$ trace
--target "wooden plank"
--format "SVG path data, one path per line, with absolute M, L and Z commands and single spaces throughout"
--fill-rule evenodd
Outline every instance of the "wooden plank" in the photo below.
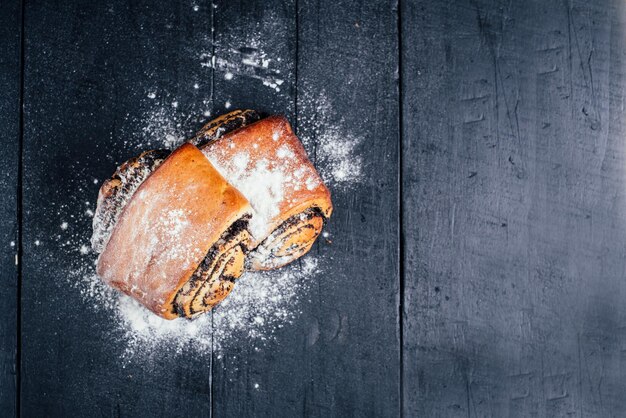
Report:
M 202 65 L 201 53 L 211 49 L 211 5 L 209 1 L 186 2 L 176 6 L 163 2 L 109 0 L 101 2 L 28 2 L 26 6 L 26 37 L 24 164 L 24 214 L 22 411 L 25 416 L 209 416 L 211 411 L 210 359 L 185 350 L 180 354 L 156 351 L 152 357 L 131 359 L 127 364 L 122 360 L 126 344 L 116 317 L 106 310 L 93 310 L 100 301 L 83 297 L 69 281 L 80 280 L 72 269 L 84 268 L 96 258 L 92 254 L 85 256 L 79 251 L 91 234 L 91 218 L 85 214 L 85 201 L 93 209 L 99 185 L 93 182 L 110 176 L 117 164 L 147 148 L 162 143 L 171 121 L 176 132 L 189 133 L 200 126 L 201 121 L 183 118 L 189 114 L 202 114 L 203 98 L 210 98 L 212 69 Z M 144 129 L 155 136 L 141 140 Z
M 400 398 L 398 305 L 399 283 L 398 248 L 398 150 L 399 144 L 397 80 L 398 58 L 396 1 L 300 2 L 298 53 L 298 133 L 308 139 L 312 157 L 324 171 L 330 153 L 326 146 L 329 137 L 341 144 L 356 139 L 358 144 L 353 155 L 348 154 L 348 165 L 361 161 L 362 173 L 359 184 L 345 188 L 337 187 L 332 190 L 335 211 L 328 229 L 333 245 L 318 245 L 315 250 L 326 273 L 317 277 L 317 286 L 311 294 L 312 305 L 307 307 L 308 325 L 305 333 L 314 337 L 319 329 L 319 338 L 309 338 L 302 360 L 306 367 L 301 379 L 306 382 L 305 398 L 301 399 L 303 415 L 316 416 L 398 416 L 400 409 Z M 338 138 L 332 132 L 332 127 L 340 127 Z M 330 155 L 341 156 L 341 146 Z
M 626 383 L 624 368 L 626 267 L 626 189 L 626 149 L 623 99 L 626 82 L 626 9 L 622 1 L 508 2 L 481 0 L 446 3 L 423 0 L 402 3 L 403 167 L 405 257 L 404 380 L 404 416 L 616 416 L 624 412 Z
M 323 1 L 316 4 L 301 3 L 297 13 L 293 2 L 257 5 L 241 2 L 219 2 L 215 16 L 217 58 L 235 61 L 242 59 L 236 51 L 249 45 L 271 60 L 268 67 L 281 73 L 266 71 L 260 73 L 267 82 L 245 74 L 226 77 L 227 67 L 215 72 L 215 109 L 229 101 L 233 107 L 253 107 L 267 113 L 284 112 L 292 121 L 314 161 L 320 153 L 324 136 L 334 129 L 362 141 L 356 151 L 363 162 L 363 181 L 353 188 L 331 187 L 336 210 L 327 228 L 332 238 L 332 245 L 322 239 L 308 258 L 317 259 L 321 271 L 308 279 L 314 282 L 296 306 L 302 312 L 293 322 L 274 332 L 271 342 L 244 340 L 214 358 L 215 416 L 394 416 L 399 414 L 399 387 L 397 213 L 398 102 L 394 73 L 397 69 L 396 14 L 392 3 L 380 2 L 338 4 Z M 273 75 L 283 80 L 278 92 L 271 84 Z
M 18 377 L 16 363 L 18 344 L 17 326 L 18 274 L 17 266 L 18 230 L 18 215 L 17 211 L 19 164 L 20 127 L 21 9 L 19 1 L 11 1 L 4 5 L 0 13 L 0 87 L 3 93 L 0 100 L 0 141 L 3 145 L 3 151 L 0 155 L 0 193 L 3 197 L 0 201 L 0 216 L 3 221 L 0 227 L 0 309 L 2 313 L 0 321 L 0 410 L 9 417 L 17 414 L 16 395 L 16 381 Z
M 296 16 L 295 1 L 250 2 L 246 1 L 217 1 L 214 18 L 216 67 L 214 85 L 215 112 L 219 113 L 238 108 L 251 108 L 266 114 L 284 114 L 294 123 L 296 46 Z M 216 349 L 214 357 L 214 416 L 297 416 L 301 414 L 301 399 L 305 382 L 285 380 L 291 375 L 298 375 L 302 371 L 303 333 L 299 318 L 294 325 L 286 325 L 283 332 L 278 332 L 275 340 L 266 344 L 257 338 L 248 336 L 246 332 Z M 215 321 L 215 334 L 219 335 L 226 321 Z M 240 279 L 239 287 L 244 286 L 245 276 Z

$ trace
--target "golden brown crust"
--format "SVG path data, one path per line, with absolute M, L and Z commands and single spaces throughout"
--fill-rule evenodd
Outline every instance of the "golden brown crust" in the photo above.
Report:
M 280 186 L 282 197 L 278 203 L 278 210 L 275 215 L 263 220 L 266 224 L 262 234 L 252 228 L 253 248 L 261 244 L 288 220 L 313 209 L 324 220 L 328 219 L 332 212 L 332 204 L 329 190 L 324 184 L 286 118 L 282 116 L 271 116 L 225 135 L 220 140 L 212 142 L 201 148 L 202 152 L 210 159 L 226 179 L 240 189 L 257 211 L 252 217 L 259 217 L 259 207 L 263 206 L 267 195 L 254 195 L 254 183 L 247 185 L 247 181 L 257 181 L 254 177 L 246 180 L 245 173 L 260 163 L 267 167 L 268 172 L 275 173 L 279 172 L 284 178 Z M 318 221 L 303 218 L 303 222 L 313 225 L 311 230 L 301 229 L 302 233 L 285 235 L 286 238 L 295 240 L 292 257 L 285 253 L 284 243 L 275 242 L 268 248 L 256 252 L 257 258 L 254 263 L 248 263 L 252 269 L 269 269 L 278 267 L 292 261 L 308 251 L 321 230 Z M 263 258 L 277 258 L 277 253 L 281 253 L 279 262 L 262 262 Z M 244 160 L 246 164 L 242 174 L 242 169 L 231 161 Z M 301 246 L 297 243 L 304 239 L 307 245 Z
M 221 176 L 197 148 L 190 144 L 184 144 L 170 155 L 139 187 L 123 210 L 107 244 L 98 260 L 97 271 L 100 277 L 114 287 L 134 297 L 158 315 L 167 318 L 177 317 L 171 304 L 178 291 L 196 270 L 211 248 L 234 222 L 250 213 L 251 209 L 247 200 Z
M 100 189 L 93 221 L 93 234 L 91 239 L 92 249 L 97 253 L 102 252 L 123 209 L 139 186 L 165 159 L 171 152 L 167 150 L 151 150 L 142 153 L 138 156 L 130 159 L 119 166 L 111 178 L 104 181 Z

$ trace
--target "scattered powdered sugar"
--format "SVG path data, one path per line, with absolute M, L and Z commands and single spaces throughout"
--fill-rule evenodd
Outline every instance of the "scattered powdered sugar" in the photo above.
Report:
M 246 38 L 242 40 L 238 33 L 237 37 L 238 43 L 227 49 L 218 48 L 214 56 L 207 52 L 201 55 L 202 65 L 213 68 L 224 73 L 224 79 L 228 81 L 232 80 L 236 77 L 244 77 L 248 80 L 254 81 L 276 92 L 280 92 L 282 86 L 285 81 L 283 76 L 290 76 L 289 71 L 281 66 L 281 60 L 273 57 L 265 49 L 262 41 L 263 34 L 268 28 L 250 31 L 246 34 Z M 275 26 L 274 30 L 285 30 L 280 25 L 276 26 L 276 20 L 271 20 L 258 22 L 261 26 L 269 24 Z
M 320 169 L 320 173 L 325 182 L 334 184 L 344 187 L 350 186 L 360 181 L 362 174 L 362 161 L 361 157 L 355 154 L 355 149 L 360 143 L 360 139 L 352 137 L 343 133 L 336 127 L 329 127 L 322 132 L 317 138 L 318 143 L 317 162 Z
M 114 338 L 119 338 L 127 360 L 179 352 L 190 347 L 200 353 L 225 352 L 232 344 L 249 344 L 260 347 L 271 341 L 277 330 L 295 321 L 300 314 L 301 304 L 307 300 L 307 292 L 317 276 L 324 273 L 322 264 L 310 253 L 299 261 L 276 271 L 246 273 L 238 280 L 231 294 L 210 313 L 192 320 L 180 319 L 169 321 L 156 316 L 133 299 L 121 294 L 104 283 L 95 275 L 95 256 L 89 244 L 91 230 L 87 226 L 94 214 L 94 202 L 82 202 L 93 199 L 101 180 L 82 173 L 86 183 L 78 190 L 80 203 L 61 208 L 57 222 L 61 226 L 56 241 L 71 254 L 67 278 L 86 306 L 111 318 Z M 230 97 L 221 97 L 219 106 L 210 98 L 206 88 L 213 70 L 215 79 L 237 82 L 242 78 L 268 88 L 268 94 L 285 94 L 285 84 L 294 77 L 288 64 L 275 57 L 264 43 L 264 32 L 281 31 L 280 22 L 266 19 L 258 25 L 278 25 L 249 31 L 242 41 L 240 34 L 220 43 L 233 46 L 227 49 L 212 45 L 208 37 L 205 51 L 189 51 L 191 57 L 197 57 L 198 71 L 207 71 L 187 81 L 194 91 L 193 102 L 170 91 L 157 89 L 153 83 L 141 91 L 140 112 L 124 121 L 124 140 L 129 156 L 148 149 L 176 147 L 210 119 L 215 107 L 229 108 L 238 104 Z M 298 134 L 326 185 L 333 191 L 350 189 L 362 180 L 361 140 L 350 133 L 349 125 L 333 107 L 325 92 L 303 86 L 298 97 Z M 266 220 L 278 214 L 278 206 L 283 197 L 284 183 L 292 181 L 310 190 L 318 186 L 317 180 L 306 176 L 303 169 L 286 172 L 279 167 L 270 169 L 267 161 L 259 160 L 252 165 L 249 154 L 239 152 L 229 161 L 229 169 L 238 172 L 240 181 L 232 181 L 254 204 L 257 215 L 251 226 L 253 233 L 263 236 Z M 276 157 L 287 160 L 293 157 L 293 151 L 282 145 L 276 151 Z M 174 212 L 170 218 L 172 234 L 183 227 Z M 275 142 L 281 138 L 278 132 L 273 135 Z M 46 246 L 37 239 L 34 245 Z M 226 162 L 212 161 L 217 166 Z
M 161 217 L 160 224 L 164 231 L 169 235 L 173 237 L 180 235 L 184 228 L 189 225 L 188 216 L 184 209 L 175 209 L 168 212 L 168 213 Z
M 141 123 L 137 132 L 128 140 L 126 145 L 141 150 L 159 148 L 173 148 L 183 142 L 185 137 L 182 127 L 182 121 L 175 107 L 165 104 L 156 103 L 156 107 L 152 108 L 143 114 Z
M 337 122 L 337 112 L 333 111 L 332 105 L 324 91 L 312 93 L 313 89 L 305 89 L 305 93 L 300 101 L 299 136 L 309 153 L 324 182 L 332 188 L 339 189 L 349 189 L 362 181 L 363 172 L 362 167 L 363 162 L 358 150 L 361 145 L 362 139 L 352 135 L 349 130 L 344 128 L 346 124 L 341 116 Z
M 287 146 L 283 145 L 277 150 L 276 155 L 279 158 L 292 158 L 294 154 L 293 153 Z
M 320 272 L 318 264 L 314 258 L 306 257 L 300 265 L 296 263 L 277 271 L 247 273 L 239 279 L 231 294 L 210 313 L 198 317 L 192 320 L 181 318 L 173 320 L 166 320 L 155 315 L 133 299 L 114 290 L 103 283 L 93 272 L 93 266 L 85 267 L 72 277 L 83 298 L 94 302 L 94 309 L 111 313 L 119 325 L 119 331 L 126 343 L 123 355 L 126 360 L 144 356 L 149 357 L 156 353 L 181 353 L 183 349 L 191 346 L 199 353 L 221 352 L 240 339 L 245 339 L 258 348 L 270 341 L 275 331 L 294 321 L 300 313 L 297 307 L 309 286 L 313 275 Z
M 232 336 L 234 331 L 256 341 L 266 341 L 274 330 L 292 322 L 300 313 L 298 309 L 300 298 L 305 296 L 315 274 L 320 272 L 319 264 L 314 257 L 305 257 L 300 264 L 295 263 L 280 270 L 265 272 L 248 273 L 240 279 L 237 285 L 229 297 L 224 300 L 214 312 L 214 318 L 216 346 L 220 347 L 227 343 Z

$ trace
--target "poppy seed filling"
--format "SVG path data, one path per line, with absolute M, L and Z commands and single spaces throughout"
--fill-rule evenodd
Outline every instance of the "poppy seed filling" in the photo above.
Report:
M 213 308 L 229 294 L 233 287 L 235 281 L 243 272 L 245 255 L 250 237 L 247 228 L 250 216 L 247 215 L 234 222 L 221 236 L 219 240 L 215 243 L 187 282 L 178 290 L 172 305 L 172 313 L 185 317 L 194 317 Z

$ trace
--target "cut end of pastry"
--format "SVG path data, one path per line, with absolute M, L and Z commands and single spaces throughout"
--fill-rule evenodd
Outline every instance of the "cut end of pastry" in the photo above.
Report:
M 227 297 L 234 287 L 235 281 L 243 274 L 247 247 L 250 241 L 250 236 L 247 230 L 249 215 L 237 221 L 225 232 L 211 249 L 203 261 L 190 278 L 179 290 L 174 297 L 169 314 L 173 317 L 178 316 L 192 318 L 209 311 Z
M 246 270 L 269 270 L 279 268 L 292 262 L 299 258 L 308 252 L 319 235 L 327 219 L 319 208 L 313 207 L 290 217 L 278 227 L 262 242 L 252 251 L 249 254 L 246 266 Z
M 309 251 L 332 211 L 330 193 L 308 157 L 302 144 L 293 131 L 285 116 L 275 115 L 260 120 L 226 135 L 202 147 L 202 151 L 224 177 L 242 192 L 250 202 L 254 210 L 250 228 L 254 247 L 247 259 L 246 270 L 266 270 L 278 268 L 295 260 Z

